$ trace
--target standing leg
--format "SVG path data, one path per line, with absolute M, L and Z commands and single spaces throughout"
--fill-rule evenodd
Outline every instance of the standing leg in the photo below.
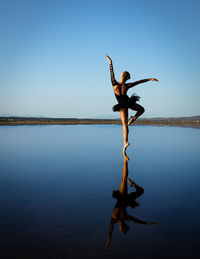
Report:
M 134 105 L 129 108 L 135 111 L 137 111 L 135 115 L 136 116 L 131 116 L 130 120 L 128 121 L 128 125 L 129 125 L 134 122 L 137 118 L 143 114 L 145 110 L 142 106 L 136 103 Z
M 128 120 L 128 109 L 126 108 L 122 108 L 124 109 L 120 109 L 120 116 L 122 123 L 123 131 L 124 145 L 123 152 L 125 155 L 126 148 L 130 145 L 128 141 L 128 124 L 127 126 Z

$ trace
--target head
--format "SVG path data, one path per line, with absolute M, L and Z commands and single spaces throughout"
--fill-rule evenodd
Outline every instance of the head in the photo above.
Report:
M 125 82 L 130 79 L 130 73 L 126 71 L 125 71 L 121 73 L 120 78 L 121 76 L 121 81 Z
M 119 223 L 119 229 L 121 233 L 126 234 L 129 230 L 129 226 L 122 221 L 122 222 Z

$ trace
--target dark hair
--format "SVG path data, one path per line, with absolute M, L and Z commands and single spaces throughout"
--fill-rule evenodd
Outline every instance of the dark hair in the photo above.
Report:
M 124 71 L 123 74 L 123 78 L 127 80 L 130 79 L 130 73 L 128 71 Z
M 122 232 L 124 234 L 126 234 L 129 230 L 129 226 L 123 222 L 122 227 L 121 233 Z

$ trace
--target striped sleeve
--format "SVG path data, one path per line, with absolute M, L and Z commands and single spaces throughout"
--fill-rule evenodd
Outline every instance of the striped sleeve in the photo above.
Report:
M 149 79 L 141 79 L 143 80 L 136 81 L 132 83 L 128 83 L 127 86 L 129 88 L 133 87 L 139 84 L 144 83 L 149 81 Z
M 111 81 L 113 86 L 118 84 L 116 80 L 115 79 L 114 71 L 113 70 L 113 66 L 111 62 L 110 67 L 110 71 Z

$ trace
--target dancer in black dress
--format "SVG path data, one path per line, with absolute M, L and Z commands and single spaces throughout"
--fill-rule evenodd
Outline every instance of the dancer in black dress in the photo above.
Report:
M 122 122 L 123 128 L 124 144 L 123 153 L 125 153 L 127 147 L 130 145 L 128 141 L 128 126 L 132 123 L 140 116 L 145 112 L 144 108 L 136 102 L 141 98 L 139 97 L 134 94 L 130 97 L 128 97 L 127 93 L 128 89 L 129 89 L 139 84 L 144 83 L 150 81 L 158 81 L 158 80 L 154 78 L 150 78 L 137 81 L 136 81 L 132 83 L 125 83 L 126 81 L 130 79 L 130 73 L 126 71 L 121 73 L 120 78 L 120 82 L 116 81 L 114 74 L 112 62 L 112 60 L 107 54 L 106 57 L 109 61 L 110 65 L 110 68 L 111 80 L 115 96 L 118 102 L 119 103 L 114 106 L 113 107 L 113 111 L 119 111 L 120 113 L 120 117 Z M 131 116 L 129 122 L 128 119 L 128 108 L 133 109 L 131 110 L 137 111 L 136 112 L 135 116 Z

